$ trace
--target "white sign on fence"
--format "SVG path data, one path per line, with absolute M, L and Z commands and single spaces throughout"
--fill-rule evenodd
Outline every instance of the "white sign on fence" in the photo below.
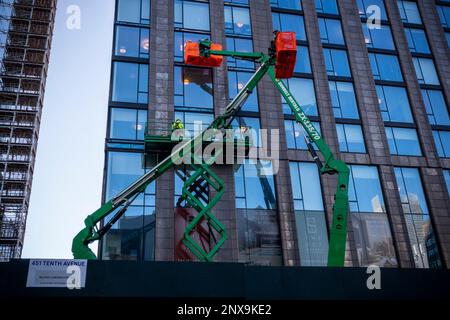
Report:
M 87 267 L 87 260 L 72 260 L 50 259 L 31 259 L 29 263 L 27 282 L 26 287 L 52 287 L 57 288 L 80 289 L 85 287 Z

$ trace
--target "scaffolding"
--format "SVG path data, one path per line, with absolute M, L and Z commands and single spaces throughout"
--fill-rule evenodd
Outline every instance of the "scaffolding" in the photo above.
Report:
M 22 248 L 30 195 L 42 106 L 48 63 L 51 40 L 57 0 L 0 0 L 0 142 L 0 262 L 20 257 Z

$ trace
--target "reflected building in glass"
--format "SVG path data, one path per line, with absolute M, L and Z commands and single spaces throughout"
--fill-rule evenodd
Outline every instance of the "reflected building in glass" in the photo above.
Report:
M 334 153 L 350 165 L 350 204 L 346 266 L 367 266 L 433 268 L 450 267 L 450 203 L 449 199 L 450 171 L 450 71 L 450 52 L 447 40 L 450 33 L 450 1 L 340 0 L 116 0 L 111 79 L 103 201 L 108 200 L 163 158 L 164 152 L 144 151 L 144 130 L 168 130 L 175 119 L 181 119 L 186 130 L 193 131 L 199 121 L 204 129 L 220 114 L 258 68 L 253 62 L 226 58 L 222 66 L 214 69 L 186 66 L 183 60 L 185 42 L 209 38 L 230 50 L 246 52 L 267 51 L 275 30 L 296 32 L 298 53 L 294 77 L 284 81 Z M 301 129 L 290 110 L 270 81 L 264 78 L 237 115 L 232 125 L 238 136 L 244 128 L 281 130 L 280 160 L 275 163 L 264 159 L 231 165 L 215 165 L 214 170 L 225 183 L 227 190 L 212 212 L 227 228 L 229 238 L 214 260 L 271 266 L 326 266 L 336 176 L 321 176 L 307 149 Z M 103 240 L 99 248 L 102 259 L 180 261 L 194 259 L 181 242 L 184 229 L 194 214 L 180 199 L 183 182 L 192 172 L 188 166 L 180 166 L 164 174 L 141 195 Z M 217 239 L 215 233 L 207 230 L 196 238 L 202 246 L 211 247 Z M 379 10 L 378 25 L 372 25 L 374 4 Z M 202 201 L 210 199 L 213 191 L 206 189 Z M 262 147 L 261 136 L 254 135 L 256 146 Z

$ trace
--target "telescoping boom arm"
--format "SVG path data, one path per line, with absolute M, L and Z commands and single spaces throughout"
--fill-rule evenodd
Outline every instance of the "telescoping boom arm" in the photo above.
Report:
M 334 158 L 330 149 L 286 86 L 280 78 L 287 78 L 291 76 L 295 62 L 296 46 L 294 33 L 276 33 L 276 38 L 269 50 L 269 54 L 257 53 L 246 53 L 221 50 L 221 46 L 213 44 L 208 40 L 204 40 L 197 43 L 187 43 L 185 50 L 185 63 L 203 66 L 218 66 L 221 62 L 221 57 L 228 56 L 233 58 L 251 60 L 261 64 L 252 77 L 229 104 L 222 115 L 216 118 L 206 130 L 228 128 L 231 124 L 237 113 L 266 73 L 270 78 L 294 114 L 296 120 L 304 129 L 308 149 L 322 174 L 338 174 L 338 179 L 333 210 L 333 216 L 330 233 L 330 241 L 328 259 L 328 266 L 344 266 L 348 204 L 348 193 L 349 169 L 345 163 Z M 87 245 L 102 238 L 121 217 L 136 197 L 145 190 L 148 185 L 177 163 L 183 156 L 182 150 L 189 147 L 199 135 L 175 148 L 170 155 L 132 184 L 85 219 L 85 228 L 78 233 L 73 240 L 72 251 L 75 259 L 96 259 L 95 255 Z M 112 218 L 100 228 L 96 226 L 103 220 L 112 214 Z M 314 143 L 323 158 L 323 163 L 313 146 Z

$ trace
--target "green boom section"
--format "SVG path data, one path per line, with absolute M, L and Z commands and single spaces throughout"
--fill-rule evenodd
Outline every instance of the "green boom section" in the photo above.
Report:
M 333 208 L 333 215 L 330 233 L 330 240 L 328 256 L 328 266 L 343 266 L 345 257 L 345 249 L 347 229 L 348 199 L 349 167 L 344 162 L 334 159 L 332 152 L 319 133 L 281 79 L 276 79 L 273 65 L 268 72 L 271 79 L 280 92 L 286 102 L 289 106 L 295 116 L 296 121 L 302 125 L 311 141 L 315 144 L 324 158 L 324 163 L 320 170 L 321 174 L 338 174 L 338 184 L 335 195 L 335 202 Z
M 188 141 L 178 144 L 169 156 L 110 201 L 85 219 L 86 227 L 76 235 L 73 241 L 72 250 L 75 259 L 96 259 L 95 254 L 89 249 L 88 245 L 93 242 L 99 240 L 120 217 L 125 211 L 129 203 L 133 201 L 135 196 L 144 191 L 149 184 L 154 181 L 170 168 L 182 162 L 185 151 L 193 152 L 207 129 L 221 129 L 228 128 L 241 107 L 263 77 L 267 73 L 293 112 L 296 120 L 304 129 L 308 138 L 308 147 L 312 142 L 316 145 L 323 158 L 323 164 L 311 146 L 309 149 L 319 167 L 321 174 L 337 174 L 338 178 L 330 234 L 330 241 L 328 259 L 328 266 L 334 266 L 339 267 L 344 265 L 346 237 L 347 233 L 348 198 L 349 168 L 343 161 L 336 160 L 328 146 L 286 86 L 281 80 L 276 78 L 274 66 L 276 61 L 274 46 L 270 47 L 270 56 L 262 53 L 244 53 L 228 51 L 217 51 L 209 50 L 211 42 L 207 40 L 200 42 L 201 53 L 206 57 L 212 54 L 252 60 L 260 63 L 260 67 L 227 107 L 222 115 L 216 118 L 205 131 Z M 196 163 L 200 164 L 191 165 L 195 172 L 184 182 L 182 196 L 190 206 L 197 210 L 198 214 L 187 227 L 184 234 L 183 242 L 200 261 L 212 261 L 214 256 L 226 240 L 227 236 L 224 226 L 212 215 L 211 210 L 223 194 L 225 189 L 223 183 L 210 168 L 211 162 L 203 163 L 197 159 Z M 210 226 L 221 236 L 219 240 L 210 252 L 206 252 L 192 239 L 191 234 L 202 219 L 206 219 Z M 207 181 L 208 186 L 214 190 L 214 196 L 208 203 L 204 203 L 198 199 L 190 192 L 190 186 L 199 181 Z M 115 214 L 105 227 L 99 229 L 95 226 L 102 220 L 115 212 Z

